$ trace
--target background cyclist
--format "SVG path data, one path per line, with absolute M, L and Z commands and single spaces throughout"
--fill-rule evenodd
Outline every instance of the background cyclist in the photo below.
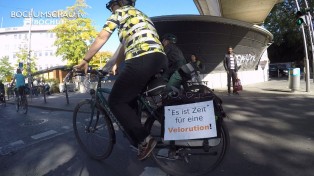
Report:
M 16 90 L 15 92 L 17 99 L 19 95 L 23 95 L 25 87 L 25 78 L 21 71 L 21 69 L 17 69 L 13 79 L 11 83 L 11 88 L 15 82 L 15 88 Z
M 178 88 L 179 90 L 181 83 L 182 79 L 178 71 L 180 67 L 186 64 L 186 60 L 180 48 L 176 45 L 177 39 L 177 37 L 173 34 L 169 33 L 162 35 L 162 43 L 164 47 L 164 49 L 168 59 L 168 70 L 165 75 L 166 78 L 170 80 L 168 81 L 167 86 L 167 90 L 171 90 L 171 88 L 172 86 Z
M 125 60 L 125 66 L 119 73 L 117 80 L 116 80 L 109 97 L 109 104 L 113 113 L 130 136 L 138 145 L 139 152 L 138 155 L 138 159 L 142 160 L 148 157 L 157 143 L 155 139 L 150 136 L 148 131 L 146 131 L 136 113 L 136 98 L 144 89 L 149 80 L 162 69 L 166 69 L 167 65 L 167 59 L 158 35 L 153 23 L 145 14 L 135 8 L 134 9 L 135 0 L 110 0 L 106 6 L 112 13 L 103 27 L 103 29 L 99 34 L 89 49 L 84 58 L 75 68 L 87 70 L 88 64 L 92 58 L 108 40 L 115 29 L 118 28 L 118 34 L 121 43 L 111 60 L 118 66 L 121 61 Z

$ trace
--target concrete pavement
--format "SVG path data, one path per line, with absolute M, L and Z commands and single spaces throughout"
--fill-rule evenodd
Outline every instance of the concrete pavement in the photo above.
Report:
M 287 79 L 273 79 L 267 82 L 248 85 L 243 85 L 243 90 L 239 96 L 228 96 L 226 89 L 215 89 L 216 94 L 222 98 L 223 102 L 223 106 L 229 118 L 225 120 L 229 130 L 230 138 L 230 146 L 229 151 L 221 166 L 209 175 L 224 176 L 263 176 L 267 175 L 272 176 L 314 176 L 313 170 L 314 156 L 314 133 L 313 129 L 314 119 L 314 109 L 312 108 L 314 104 L 314 84 L 311 79 L 310 86 L 310 92 L 306 92 L 306 85 L 303 79 L 301 82 L 300 90 L 293 92 L 289 89 Z M 70 92 L 69 97 L 70 104 L 66 104 L 65 93 L 51 95 L 47 97 L 47 103 L 44 103 L 43 97 L 33 98 L 29 100 L 30 106 L 55 110 L 72 111 L 77 103 L 83 99 L 88 98 L 88 94 Z M 103 169 L 104 165 L 100 165 L 99 168 L 92 170 Z M 108 168 L 114 170 L 115 167 Z

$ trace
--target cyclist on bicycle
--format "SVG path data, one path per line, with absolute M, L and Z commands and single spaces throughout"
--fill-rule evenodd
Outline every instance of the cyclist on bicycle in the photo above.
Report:
M 15 87 L 15 89 L 17 89 L 16 93 L 15 91 L 17 99 L 20 96 L 18 95 L 22 95 L 24 94 L 25 84 L 25 78 L 21 71 L 21 69 L 17 69 L 13 79 L 11 83 L 11 88 L 14 83 L 15 82 L 16 82 Z
M 145 130 L 137 116 L 136 109 L 137 102 L 136 101 L 137 97 L 144 89 L 146 85 L 152 77 L 163 69 L 167 69 L 167 59 L 158 35 L 153 23 L 146 15 L 134 7 L 135 3 L 135 0 L 110 0 L 106 6 L 112 13 L 103 27 L 103 29 L 99 34 L 81 62 L 74 67 L 76 68 L 87 71 L 88 64 L 92 58 L 108 40 L 115 29 L 118 28 L 118 33 L 121 44 L 111 59 L 118 65 L 121 61 L 125 60 L 125 64 L 124 69 L 119 72 L 119 75 L 113 86 L 109 99 L 109 105 L 112 111 L 131 138 L 138 144 L 138 159 L 141 160 L 146 159 L 150 154 L 156 145 L 156 140 L 150 136 L 150 132 Z
M 174 34 L 168 33 L 166 34 L 164 34 L 162 38 L 162 43 L 164 47 L 168 60 L 168 70 L 166 74 L 165 75 L 167 79 L 169 79 L 167 86 L 167 90 L 171 91 L 171 87 L 175 87 L 179 89 L 181 84 L 182 78 L 178 72 L 179 68 L 185 64 L 186 64 L 186 60 L 180 48 L 176 45 L 177 39 L 177 38 Z

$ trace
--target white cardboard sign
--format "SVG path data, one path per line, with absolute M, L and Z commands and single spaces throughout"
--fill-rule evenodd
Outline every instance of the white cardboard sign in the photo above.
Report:
M 165 106 L 165 129 L 164 140 L 179 140 L 194 139 L 216 137 L 217 135 L 216 124 L 213 103 L 212 99 L 211 101 L 207 101 L 195 103 L 181 105 L 171 106 Z

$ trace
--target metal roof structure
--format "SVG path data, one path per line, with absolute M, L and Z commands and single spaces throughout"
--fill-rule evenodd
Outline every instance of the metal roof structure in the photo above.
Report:
M 275 4 L 282 2 L 284 0 L 193 0 L 197 8 L 201 15 L 206 15 L 217 16 L 225 18 L 238 20 L 247 22 L 255 24 L 261 24 L 266 18 Z
M 160 36 L 162 36 L 166 33 L 172 33 L 178 37 L 177 45 L 182 51 L 186 59 L 189 61 L 191 54 L 196 54 L 198 58 L 202 61 L 206 69 L 203 73 L 225 72 L 222 62 L 229 46 L 233 46 L 239 64 L 242 70 L 255 70 L 256 66 L 260 60 L 261 56 L 273 38 L 272 34 L 265 29 L 257 25 L 243 21 L 228 19 L 221 17 L 205 15 L 171 15 L 169 16 L 165 16 L 153 17 L 152 19 Z

